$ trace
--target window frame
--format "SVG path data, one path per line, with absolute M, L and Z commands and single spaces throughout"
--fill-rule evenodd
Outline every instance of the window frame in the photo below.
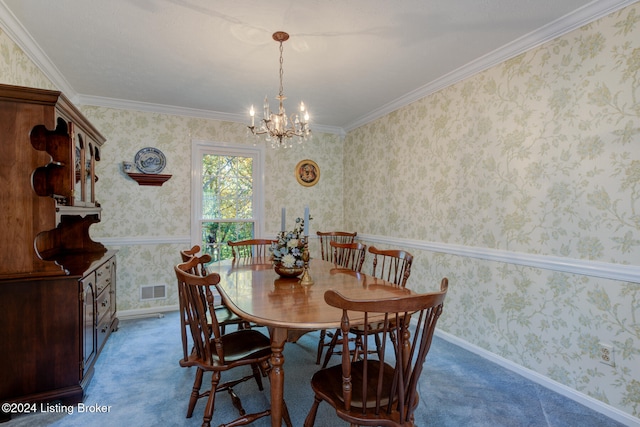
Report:
M 204 155 L 219 155 L 253 157 L 253 184 L 252 199 L 254 230 L 254 238 L 261 238 L 264 232 L 264 192 L 265 178 L 264 174 L 265 166 L 265 148 L 260 146 L 250 146 L 239 144 L 217 142 L 205 140 L 192 140 L 191 177 L 191 224 L 190 228 L 191 244 L 202 246 L 202 227 L 203 221 L 212 221 L 202 219 L 202 159 Z

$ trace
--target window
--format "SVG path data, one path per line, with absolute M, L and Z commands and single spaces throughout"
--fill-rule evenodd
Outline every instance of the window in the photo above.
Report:
M 228 240 L 240 240 L 253 238 L 261 235 L 263 227 L 263 172 L 264 152 L 262 148 L 252 147 L 225 145 L 197 141 L 193 143 L 192 157 L 192 219 L 191 236 L 192 244 L 200 245 L 203 252 L 211 255 L 214 261 L 231 258 L 231 251 L 227 244 Z

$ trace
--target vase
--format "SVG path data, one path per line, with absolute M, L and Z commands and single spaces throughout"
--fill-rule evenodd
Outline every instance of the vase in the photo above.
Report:
M 276 273 L 282 277 L 284 277 L 291 278 L 300 276 L 303 273 L 304 269 L 303 267 L 295 267 L 289 268 L 285 267 L 280 263 L 278 263 L 274 265 L 274 269 Z

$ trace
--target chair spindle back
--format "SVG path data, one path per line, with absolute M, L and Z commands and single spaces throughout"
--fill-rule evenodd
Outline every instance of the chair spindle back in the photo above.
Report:
M 443 278 L 438 292 L 384 300 L 354 300 L 346 298 L 331 289 L 325 293 L 325 300 L 329 305 L 342 309 L 342 333 L 346 336 L 351 326 L 351 318 L 364 319 L 365 328 L 375 328 L 382 336 L 383 350 L 377 359 L 370 359 L 365 351 L 362 360 L 354 361 L 349 352 L 348 340 L 343 340 L 342 365 L 342 401 L 350 422 L 357 425 L 357 420 L 384 419 L 401 421 L 396 424 L 387 423 L 383 425 L 409 425 L 419 401 L 417 393 L 417 383 L 422 372 L 424 363 L 431 344 L 437 321 L 442 312 L 444 300 L 448 289 L 448 278 Z M 368 334 L 364 333 L 364 339 L 366 349 Z M 393 343 L 389 350 L 386 343 Z M 346 413 L 340 410 L 341 416 Z
M 332 252 L 331 261 L 337 265 L 357 272 L 361 272 L 365 259 L 367 246 L 361 243 L 356 242 L 350 243 L 341 243 L 334 241 L 330 241 L 330 245 Z
M 247 239 L 249 240 L 233 241 L 228 241 L 228 245 L 231 247 L 234 260 L 243 259 L 256 259 L 256 258 L 268 260 L 270 256 L 270 248 L 273 242 L 277 242 L 276 240 L 266 239 Z
M 199 360 L 211 363 L 215 358 L 224 364 L 224 350 L 222 346 L 221 333 L 219 325 L 215 315 L 214 296 L 216 292 L 216 285 L 220 282 L 220 277 L 216 272 L 202 276 L 190 273 L 199 266 L 199 257 L 194 257 L 190 261 L 177 265 L 175 269 L 179 290 L 183 297 L 183 316 L 186 322 L 187 329 L 190 330 L 193 341 L 193 350 Z M 215 345 L 210 342 L 212 338 Z
M 331 261 L 332 257 L 332 250 L 330 244 L 331 240 L 338 243 L 353 243 L 358 232 L 344 232 L 340 231 L 324 232 L 317 231 L 317 236 L 319 237 L 321 254 L 321 259 L 327 261 Z
M 413 259 L 413 255 L 403 250 L 381 250 L 371 245 L 368 250 L 373 254 L 372 272 L 372 276 L 388 281 L 404 288 L 411 273 L 411 267 Z

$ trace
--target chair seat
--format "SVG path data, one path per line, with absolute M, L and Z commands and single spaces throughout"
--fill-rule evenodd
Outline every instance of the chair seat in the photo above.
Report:
M 367 334 L 371 335 L 379 333 L 383 330 L 385 326 L 383 322 L 375 322 L 371 323 L 365 328 L 364 325 L 359 325 L 351 327 L 349 331 L 351 334 L 360 335 Z M 389 320 L 389 327 L 395 327 L 395 320 Z
M 311 385 L 315 393 L 320 394 L 327 400 L 334 402 L 339 402 L 344 406 L 342 375 L 342 365 L 336 365 L 319 371 L 314 374 L 311 381 Z M 363 368 L 364 364 L 361 360 L 352 364 L 352 392 L 351 409 L 361 409 L 363 406 L 363 396 L 362 392 L 363 376 Z M 375 404 L 376 398 L 376 392 L 380 367 L 380 363 L 374 360 L 370 360 L 367 367 L 368 386 L 366 400 L 369 407 Z M 394 368 L 387 364 L 383 364 L 383 384 L 391 384 L 394 373 Z M 381 400 L 381 405 L 386 407 L 389 402 L 388 398 Z
M 255 359 L 271 356 L 271 346 L 270 339 L 260 332 L 252 329 L 245 329 L 236 331 L 226 334 L 221 337 L 225 351 L 224 357 L 227 364 L 233 363 L 245 359 Z
M 242 323 L 246 321 L 239 317 L 225 306 L 224 305 L 220 305 L 215 307 L 215 314 L 219 324 L 227 324 Z
M 270 339 L 260 332 L 252 329 L 243 329 L 220 336 L 225 352 L 224 357 L 226 365 L 230 368 L 239 362 L 250 359 L 265 359 L 271 356 Z M 191 366 L 196 366 L 206 361 L 199 360 L 199 358 L 194 350 L 189 356 L 187 361 L 180 360 L 180 365 L 184 367 Z M 219 363 L 218 357 L 214 353 L 213 358 L 215 363 Z M 213 338 L 211 344 L 212 348 L 216 348 Z

